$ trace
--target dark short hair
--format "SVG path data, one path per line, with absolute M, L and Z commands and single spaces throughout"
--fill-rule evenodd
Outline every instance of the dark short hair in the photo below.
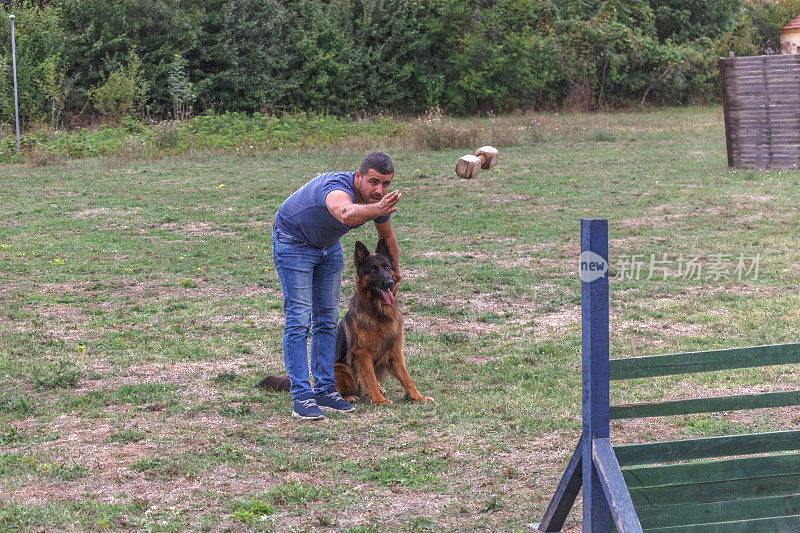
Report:
M 394 175 L 394 165 L 392 159 L 387 153 L 380 151 L 374 151 L 368 154 L 367 154 L 359 168 L 360 175 L 366 175 L 371 168 L 383 175 Z

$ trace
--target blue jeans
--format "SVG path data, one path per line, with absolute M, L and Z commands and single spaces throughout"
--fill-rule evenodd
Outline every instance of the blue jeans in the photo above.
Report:
M 343 252 L 340 242 L 326 249 L 320 249 L 309 246 L 275 227 L 273 231 L 272 240 L 274 262 L 279 278 L 284 299 L 285 323 L 283 337 L 283 352 L 285 366 L 291 382 L 292 398 L 297 399 L 314 392 L 322 392 L 335 388 L 333 369 L 343 264 Z M 310 382 L 307 343 L 311 330 L 311 372 L 314 382 L 313 389 Z

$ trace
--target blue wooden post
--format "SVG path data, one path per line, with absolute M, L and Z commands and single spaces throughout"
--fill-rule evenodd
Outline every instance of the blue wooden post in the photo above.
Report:
M 609 439 L 609 342 L 608 227 L 606 219 L 581 219 L 581 258 L 580 263 L 581 275 L 583 383 L 582 388 L 583 420 L 583 484 L 583 533 L 608 533 L 610 524 L 610 513 L 598 471 L 593 459 L 594 439 Z

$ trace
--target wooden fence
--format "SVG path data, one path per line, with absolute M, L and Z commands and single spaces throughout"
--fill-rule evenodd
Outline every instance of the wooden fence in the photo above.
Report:
M 722 86 L 728 165 L 732 167 L 743 167 L 800 169 L 800 55 L 770 55 L 760 56 L 721 58 L 719 62 Z

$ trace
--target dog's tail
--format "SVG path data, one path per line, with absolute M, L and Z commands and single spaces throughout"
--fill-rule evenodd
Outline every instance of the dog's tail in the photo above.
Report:
M 290 391 L 290 380 L 288 376 L 275 376 L 271 375 L 265 377 L 254 386 L 257 388 L 262 388 L 267 390 L 282 391 Z

